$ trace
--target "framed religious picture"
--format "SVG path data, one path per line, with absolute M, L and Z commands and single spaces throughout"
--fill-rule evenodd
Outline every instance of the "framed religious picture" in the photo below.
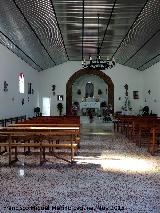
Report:
M 133 99 L 139 99 L 139 95 L 138 91 L 133 91 Z
M 63 95 L 57 95 L 57 101 L 63 101 Z

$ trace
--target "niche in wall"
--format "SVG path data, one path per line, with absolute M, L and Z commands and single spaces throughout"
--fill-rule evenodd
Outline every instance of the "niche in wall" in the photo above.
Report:
M 99 76 L 91 74 L 91 75 L 86 74 L 81 76 L 74 81 L 72 85 L 72 103 L 77 102 L 80 104 L 83 101 L 97 101 L 97 100 L 101 102 L 106 101 L 107 105 L 108 103 L 108 86 L 104 81 L 104 80 L 99 77 Z

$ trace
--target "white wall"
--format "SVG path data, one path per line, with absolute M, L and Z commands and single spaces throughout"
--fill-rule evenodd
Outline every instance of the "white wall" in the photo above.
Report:
M 66 84 L 69 79 L 74 73 L 82 68 L 80 62 L 75 62 L 70 61 L 47 70 L 39 73 L 2 45 L 0 44 L 0 113 L 0 119 L 9 117 L 14 116 L 18 116 L 23 115 L 32 116 L 34 107 L 38 106 L 39 102 L 42 108 L 42 97 L 51 97 L 51 115 L 58 115 L 57 107 L 57 95 L 63 95 L 64 99 L 63 103 L 64 105 L 64 109 L 63 114 L 66 110 Z M 129 98 L 131 102 L 131 106 L 135 114 L 139 112 L 139 109 L 147 105 L 148 105 L 151 111 L 160 115 L 160 86 L 159 82 L 160 76 L 160 63 L 158 63 L 153 66 L 147 70 L 143 72 L 138 71 L 122 65 L 118 64 L 113 68 L 104 71 L 112 80 L 114 84 L 114 93 L 115 111 L 120 111 L 122 106 L 124 103 L 125 92 L 124 85 L 128 83 L 129 89 Z M 25 79 L 25 94 L 19 94 L 19 82 L 18 77 L 20 72 L 24 73 Z M 34 95 L 28 95 L 27 90 L 28 82 L 32 83 L 34 91 L 35 91 Z M 3 92 L 3 86 L 5 80 L 8 84 L 8 92 Z M 139 99 L 133 99 L 133 91 L 139 91 Z M 55 90 L 56 94 L 54 97 L 52 90 L 52 85 L 57 85 Z M 25 102 L 23 107 L 21 103 L 24 97 Z M 148 95 L 148 90 L 150 90 L 152 94 Z M 29 96 L 29 102 L 27 101 Z M 118 98 L 121 97 L 121 100 Z
M 119 111 L 124 103 L 125 92 L 124 85 L 128 84 L 129 88 L 128 92 L 131 103 L 131 107 L 132 107 L 134 112 L 138 114 L 140 107 L 144 106 L 143 105 L 142 80 L 143 79 L 142 72 L 129 68 L 119 64 L 117 64 L 114 68 L 103 71 L 112 79 L 115 87 L 114 95 L 115 109 L 115 111 Z M 69 79 L 74 73 L 82 68 L 81 66 L 81 62 L 70 61 L 65 63 L 49 69 L 45 71 L 39 73 L 40 77 L 40 88 L 39 93 L 41 94 L 40 99 L 40 107 L 42 107 L 42 105 L 41 98 L 46 96 L 47 97 L 51 97 L 51 115 L 58 115 L 57 108 L 57 95 L 64 95 L 64 99 L 63 103 L 64 105 L 64 109 L 63 113 L 67 112 L 66 111 L 66 84 Z M 133 91 L 139 91 L 139 95 L 140 99 L 134 100 L 133 97 Z M 54 97 L 53 94 L 52 89 L 52 85 L 56 85 L 56 87 L 55 91 L 56 95 Z M 121 100 L 119 100 L 119 97 L 121 97 Z
M 13 53 L 7 49 L 7 48 L 2 45 L 0 45 L 0 119 L 5 118 L 13 117 L 22 115 L 33 116 L 33 111 L 34 107 L 36 107 L 38 102 L 37 97 L 38 99 L 38 84 L 37 86 L 38 80 L 38 72 L 32 68 Z M 19 90 L 19 75 L 21 71 L 24 75 L 25 81 L 25 93 L 20 95 Z M 32 83 L 33 88 L 34 90 L 34 94 L 32 95 L 28 95 L 28 82 Z M 4 86 L 4 82 L 5 80 L 8 84 L 8 92 L 3 92 Z M 24 105 L 21 104 L 23 97 L 24 99 Z M 28 96 L 29 98 L 29 103 L 28 100 Z
M 152 109 L 152 113 L 158 114 L 160 117 L 160 63 L 158 63 L 156 64 L 144 71 L 143 72 L 143 77 L 145 84 L 144 82 L 143 90 L 143 94 L 144 104 L 148 106 L 149 106 L 150 111 L 150 113 Z M 150 89 L 151 93 L 149 94 L 148 92 Z M 146 98 L 146 103 L 145 101 Z
M 125 87 L 124 89 L 125 84 L 128 84 L 128 96 L 131 103 L 132 111 L 133 114 L 139 114 L 139 110 L 143 107 L 143 82 L 143 73 L 131 68 L 118 64 L 116 64 L 115 68 L 110 69 L 105 71 L 105 72 L 112 80 L 114 84 L 114 97 L 115 111 L 121 111 L 121 106 L 124 106 L 125 98 Z M 133 99 L 133 91 L 139 91 L 139 99 Z M 121 97 L 121 100 L 119 100 L 119 97 Z

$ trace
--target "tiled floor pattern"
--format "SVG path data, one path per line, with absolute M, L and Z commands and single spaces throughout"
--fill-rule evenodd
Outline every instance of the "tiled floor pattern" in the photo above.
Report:
M 69 213 L 73 212 L 78 213 L 99 213 L 103 212 L 110 213 L 116 213 L 120 212 L 125 213 L 160 213 L 160 153 L 156 156 L 152 156 L 148 154 L 145 148 L 140 149 L 130 142 L 124 137 L 120 135 L 116 135 L 112 132 L 111 125 L 106 126 L 98 125 L 82 125 L 81 134 L 81 147 L 79 154 L 76 158 L 76 164 L 72 165 L 52 157 L 48 157 L 48 161 L 43 166 L 39 166 L 39 156 L 28 156 L 20 155 L 18 163 L 11 167 L 6 166 L 8 156 L 0 156 L 0 213 L 4 213 L 13 212 L 13 213 L 24 212 L 28 213 L 37 212 L 55 213 L 62 212 Z

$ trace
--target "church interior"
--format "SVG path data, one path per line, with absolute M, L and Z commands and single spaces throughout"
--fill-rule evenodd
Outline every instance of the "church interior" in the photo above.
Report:
M 0 141 L 0 213 L 36 212 L 51 213 L 61 212 L 110 213 L 160 213 L 160 207 L 160 83 L 160 0 L 22 0 L 0 0 Z

